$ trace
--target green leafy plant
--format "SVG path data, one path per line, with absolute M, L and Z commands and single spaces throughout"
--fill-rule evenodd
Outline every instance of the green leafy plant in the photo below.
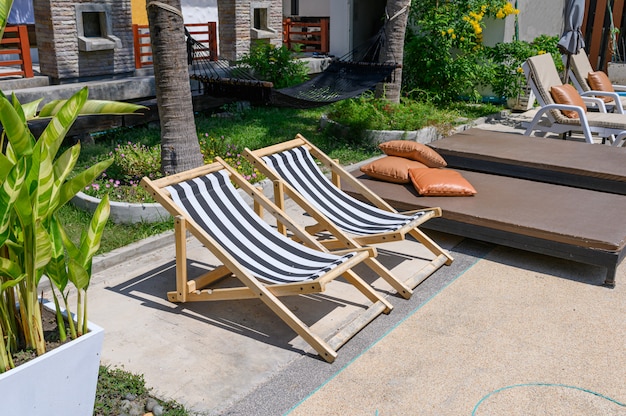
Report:
M 502 19 L 519 12 L 506 0 L 467 0 L 451 1 L 425 0 L 412 3 L 410 18 L 414 28 L 407 36 L 403 68 L 403 89 L 407 95 L 413 98 L 437 102 L 450 102 L 462 95 L 479 98 L 477 87 L 482 81 L 484 68 L 483 39 L 484 17 Z
M 349 136 L 360 139 L 364 130 L 400 130 L 409 131 L 418 130 L 427 126 L 434 126 L 443 132 L 449 130 L 460 119 L 460 112 L 452 110 L 442 111 L 427 103 L 418 102 L 404 97 L 399 104 L 391 103 L 386 100 L 376 98 L 371 94 L 365 94 L 358 98 L 346 100 L 333 104 L 328 113 L 328 118 L 350 129 Z
M 92 259 L 98 249 L 103 229 L 109 214 L 108 198 L 104 198 L 94 213 L 88 228 L 83 231 L 79 244 L 68 238 L 64 228 L 56 215 L 59 209 L 111 164 L 112 160 L 102 161 L 73 176 L 71 174 L 80 153 L 80 144 L 75 145 L 58 155 L 63 139 L 78 116 L 82 114 L 131 113 L 142 107 L 137 105 L 104 101 L 87 101 L 88 89 L 82 89 L 69 99 L 51 102 L 43 107 L 36 117 L 36 111 L 41 100 L 22 105 L 14 95 L 11 101 L 0 92 L 0 119 L 3 129 L 0 139 L 0 148 L 4 149 L 0 157 L 0 373 L 14 367 L 12 356 L 19 349 L 34 349 L 39 356 L 46 351 L 38 293 L 38 286 L 44 274 L 50 280 L 57 315 L 59 338 L 63 343 L 67 338 L 62 309 L 70 316 L 72 311 L 76 311 L 76 322 L 68 318 L 69 336 L 73 339 L 87 332 L 87 305 L 86 296 L 90 281 Z M 39 138 L 35 139 L 28 127 L 28 121 L 38 117 L 51 119 Z M 68 300 L 73 287 L 76 294 L 76 307 L 71 309 Z
M 243 56 L 240 61 L 241 64 L 249 68 L 255 77 L 262 80 L 272 82 L 275 88 L 281 88 L 296 85 L 305 81 L 308 79 L 308 69 L 306 64 L 302 61 L 295 59 L 297 51 L 291 51 L 285 46 L 277 47 L 269 43 L 263 42 L 257 42 L 252 47 L 250 53 Z
M 563 65 L 557 47 L 559 37 L 555 36 L 541 35 L 531 42 L 521 41 L 515 41 L 504 43 L 499 43 L 492 47 L 485 47 L 485 55 L 489 61 L 485 63 L 485 82 L 492 86 L 493 91 L 497 96 L 506 98 L 515 97 L 522 93 L 525 82 L 525 76 L 523 72 L 522 65 L 528 58 L 540 54 L 551 53 L 558 70 L 563 70 Z

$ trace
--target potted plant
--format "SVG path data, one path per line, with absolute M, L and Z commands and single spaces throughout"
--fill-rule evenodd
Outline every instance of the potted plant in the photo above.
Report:
M 53 398 L 61 407 L 58 414 L 73 414 L 71 398 L 77 397 L 76 407 L 91 412 L 95 390 L 103 334 L 101 329 L 88 324 L 86 296 L 90 281 L 92 259 L 98 249 L 104 227 L 109 215 L 109 199 L 105 196 L 94 213 L 89 228 L 83 231 L 80 244 L 70 241 L 56 215 L 57 211 L 113 162 L 105 160 L 70 178 L 80 152 L 80 143 L 74 145 L 57 156 L 65 136 L 79 114 L 119 113 L 131 113 L 142 107 L 132 104 L 87 100 L 88 92 L 86 87 L 67 100 L 52 102 L 43 107 L 37 117 L 50 117 L 49 124 L 37 140 L 28 128 L 28 120 L 34 118 L 39 101 L 21 105 L 13 95 L 12 101 L 0 92 L 0 123 L 3 127 L 0 144 L 3 151 L 0 157 L 0 385 L 4 398 L 0 403 L 0 414 L 31 414 L 37 409 L 57 414 L 49 405 L 40 405 L 33 402 L 34 397 L 41 398 L 46 391 L 69 388 L 67 381 L 80 380 L 79 387 L 87 387 L 92 398 L 78 398 L 74 392 Z M 80 346 L 92 339 L 97 352 L 86 352 L 86 356 L 92 358 L 92 365 L 87 364 L 67 343 L 52 353 L 62 356 L 60 368 L 43 366 L 47 368 L 41 376 L 32 370 L 36 363 L 45 362 L 46 346 L 42 315 L 42 300 L 38 297 L 39 285 L 44 275 L 49 280 L 53 299 L 50 305 L 56 316 L 59 343 L 69 340 Z M 32 350 L 38 358 L 15 369 L 15 353 L 23 350 Z M 80 377 L 83 365 L 96 372 L 87 381 Z M 34 395 L 32 385 L 43 380 L 47 385 Z M 25 379 L 29 387 L 20 386 L 13 376 L 20 373 L 29 374 L 15 377 Z M 50 381 L 51 375 L 60 375 L 60 382 Z M 70 295 L 76 299 L 75 308 L 70 307 Z M 78 366 L 67 365 L 73 360 Z
M 0 92 L 0 150 L 0 269 L 0 388 L 3 398 L 0 402 L 0 414 L 92 414 L 103 334 L 101 328 L 88 323 L 86 294 L 90 281 L 92 259 L 98 249 L 104 226 L 109 214 L 108 197 L 104 198 L 94 213 L 89 228 L 84 230 L 79 245 L 70 240 L 56 214 L 60 208 L 111 164 L 112 160 L 103 161 L 70 178 L 80 152 L 80 143 L 58 154 L 67 132 L 80 114 L 131 113 L 143 107 L 137 105 L 105 101 L 89 101 L 86 87 L 69 99 L 50 102 L 37 113 L 41 100 L 25 104 L 20 104 L 15 96 L 10 99 Z M 57 324 L 57 339 L 61 346 L 48 352 L 44 327 L 44 302 L 39 296 L 39 284 L 45 276 L 51 284 L 52 301 L 47 304 Z M 49 118 L 49 124 L 36 140 L 27 123 L 33 118 Z M 12 1 L 0 0 L 0 38 Z M 16 367 L 16 353 L 30 350 L 36 358 Z M 75 299 L 75 308 L 70 308 L 70 299 Z M 80 391 L 86 391 L 88 397 L 80 397 Z M 52 399 L 47 404 L 39 401 L 45 399 Z

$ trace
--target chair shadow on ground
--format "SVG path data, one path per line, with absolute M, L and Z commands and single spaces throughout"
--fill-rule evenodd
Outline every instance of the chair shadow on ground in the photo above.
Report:
M 138 301 L 142 306 L 162 312 L 176 314 L 217 328 L 248 337 L 266 344 L 319 358 L 315 352 L 310 353 L 294 346 L 293 342 L 298 336 L 262 302 L 257 299 L 175 303 L 167 301 L 167 292 L 175 290 L 175 261 L 168 262 L 117 285 L 105 287 L 105 289 Z M 368 301 L 340 277 L 329 284 L 327 292 L 304 295 L 280 297 L 280 300 L 306 324 L 312 326 L 331 314 L 335 316 L 346 317 L 363 309 Z M 217 266 L 188 258 L 187 268 L 190 279 L 197 277 Z M 219 283 L 219 287 L 237 286 L 240 282 L 234 277 L 228 277 Z M 316 331 L 324 339 L 324 332 Z M 344 291 L 349 293 L 344 299 Z M 355 302 L 350 298 L 355 296 Z

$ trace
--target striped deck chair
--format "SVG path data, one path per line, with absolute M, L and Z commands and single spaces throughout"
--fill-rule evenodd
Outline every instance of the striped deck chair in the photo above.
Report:
M 377 253 L 366 250 L 345 250 L 339 253 L 331 253 L 291 220 L 274 204 L 220 159 L 215 163 L 153 181 L 145 177 L 140 184 L 175 217 L 176 261 L 176 290 L 168 293 L 168 299 L 173 302 L 231 300 L 256 298 L 262 301 L 326 360 L 331 363 L 336 357 L 336 350 L 351 337 L 381 313 L 387 313 L 392 309 L 391 305 L 351 270 L 354 266 L 367 260 Z M 368 300 L 362 312 L 349 323 L 343 326 L 325 340 L 311 331 L 309 327 L 279 300 L 280 296 L 306 294 L 323 292 L 327 284 L 340 276 L 357 288 Z M 190 281 L 187 275 L 186 235 L 187 230 L 215 255 L 223 265 Z M 256 201 L 299 238 L 300 243 L 283 235 L 257 215 L 231 183 L 231 178 Z M 212 284 L 232 274 L 244 285 L 237 287 L 217 288 Z
M 346 234 L 360 246 L 402 240 L 409 234 L 431 251 L 435 258 L 411 276 L 402 280 L 392 275 L 387 281 L 397 290 L 397 282 L 409 290 L 413 289 L 442 266 L 451 264 L 453 258 L 417 227 L 429 219 L 441 216 L 441 211 L 438 207 L 405 213 L 399 213 L 382 199 L 368 189 L 352 175 L 299 134 L 295 139 L 284 143 L 253 151 L 246 149 L 244 154 L 258 170 L 274 181 L 275 202 L 282 207 L 285 193 L 304 209 L 318 223 L 307 228 L 308 233 L 314 234 L 325 231 L 331 234 L 333 238 L 323 240 L 323 244 L 329 248 L 348 248 L 353 247 Z M 348 183 L 370 202 L 369 204 L 355 199 L 341 190 L 340 181 Z M 332 172 L 332 181 L 323 173 L 316 163 L 314 157 Z

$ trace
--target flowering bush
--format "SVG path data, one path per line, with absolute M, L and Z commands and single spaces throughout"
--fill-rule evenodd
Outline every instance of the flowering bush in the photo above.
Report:
M 199 136 L 199 141 L 200 147 L 205 163 L 211 163 L 215 161 L 215 157 L 220 156 L 226 162 L 233 167 L 247 180 L 253 183 L 262 179 L 260 172 L 249 163 L 241 154 L 241 150 L 238 145 L 226 142 L 223 136 L 218 139 L 206 133 Z
M 147 175 L 150 179 L 157 179 L 163 176 L 160 171 L 161 155 L 161 145 L 149 146 L 129 142 L 117 146 L 107 157 L 114 157 L 114 163 L 96 180 L 82 191 L 93 197 L 101 198 L 107 193 L 111 200 L 118 201 L 141 203 L 146 202 L 154 202 L 150 195 L 139 185 L 140 179 Z M 249 181 L 255 182 L 261 179 L 261 175 L 241 154 L 237 145 L 226 143 L 223 136 L 217 139 L 206 134 L 199 134 L 199 141 L 205 164 L 215 162 L 215 157 L 219 156 L 236 169 Z
M 418 2 L 412 2 L 410 19 L 417 29 L 407 36 L 403 69 L 404 90 L 414 98 L 438 101 L 450 101 L 469 93 L 474 96 L 479 96 L 475 88 L 483 82 L 484 57 L 482 44 L 483 40 L 484 17 L 490 17 L 500 19 L 519 13 L 507 0 L 461 0 L 453 1 L 423 0 Z
M 490 70 L 485 70 L 485 74 L 489 74 L 488 82 L 492 87 L 494 93 L 499 97 L 509 98 L 516 97 L 522 92 L 522 88 L 526 83 L 522 65 L 529 57 L 547 53 L 551 53 L 558 70 L 562 70 L 563 66 L 557 46 L 559 36 L 553 36 L 541 35 L 531 42 L 521 41 L 515 41 L 507 43 L 499 43 L 490 48 L 485 48 L 485 54 L 488 59 L 491 66 Z

